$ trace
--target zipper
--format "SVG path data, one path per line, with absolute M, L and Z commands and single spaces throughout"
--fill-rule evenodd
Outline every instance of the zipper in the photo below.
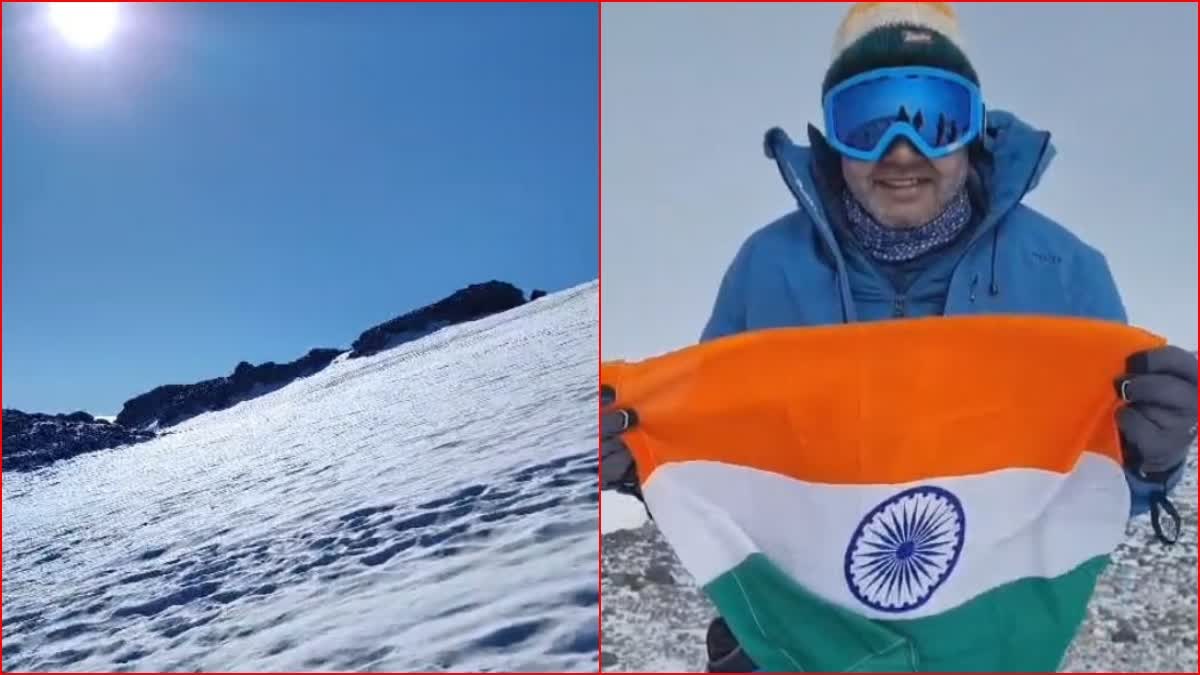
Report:
M 950 285 L 953 286 L 960 270 L 963 260 L 972 254 L 984 236 L 991 233 L 1005 215 L 1020 203 L 1020 197 L 1017 202 L 1009 209 L 999 213 L 995 213 L 981 221 L 978 229 L 964 247 L 963 252 L 953 269 Z M 1040 145 L 1037 151 L 1033 169 L 1030 173 L 1021 191 L 1022 196 L 1027 194 L 1037 173 L 1037 168 L 1042 162 L 1051 140 L 1051 134 L 1043 131 Z M 969 302 L 974 305 L 976 299 L 975 288 L 978 281 L 978 274 L 971 281 Z M 993 260 L 993 274 L 995 269 Z
M 777 169 L 796 201 L 809 216 L 820 235 L 830 249 L 835 259 L 835 279 L 839 286 L 844 319 L 844 323 L 851 323 L 857 320 L 844 259 L 841 254 L 838 244 L 832 232 L 832 227 L 820 212 L 818 204 L 808 193 L 800 176 L 798 176 L 792 164 L 776 152 L 774 159 Z

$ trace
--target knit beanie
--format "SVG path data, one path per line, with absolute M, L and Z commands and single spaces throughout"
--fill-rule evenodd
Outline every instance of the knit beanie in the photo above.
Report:
M 903 66 L 923 66 L 943 69 L 959 75 L 979 86 L 979 79 L 967 56 L 956 13 L 947 2 L 859 2 L 850 8 L 840 25 L 834 39 L 832 60 L 822 84 L 822 96 L 839 83 L 859 74 L 879 68 Z

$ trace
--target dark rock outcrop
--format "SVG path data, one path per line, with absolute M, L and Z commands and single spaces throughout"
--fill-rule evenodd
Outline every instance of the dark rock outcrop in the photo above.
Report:
M 522 290 L 508 283 L 497 281 L 471 285 L 435 303 L 418 310 L 413 311 L 367 330 L 353 344 L 349 358 L 368 356 L 403 343 L 428 335 L 450 325 L 478 319 L 523 305 L 526 299 Z
M 309 376 L 328 366 L 343 351 L 336 349 L 313 349 L 300 359 L 284 364 L 269 362 L 256 366 L 243 361 L 238 364 L 231 375 L 184 385 L 175 384 L 161 386 L 127 401 L 116 420 L 117 424 L 127 427 L 142 429 L 158 424 L 158 428 L 172 426 L 202 413 L 226 409 L 238 403 L 276 390 L 299 378 Z
M 530 301 L 536 300 L 547 295 L 547 291 L 540 289 L 534 289 L 531 293 L 530 297 Z
M 151 432 L 134 430 L 102 420 L 97 420 L 87 413 L 79 412 L 66 415 L 53 415 L 23 412 L 15 409 L 3 409 L 3 471 L 30 471 L 56 461 L 86 453 L 144 441 L 155 436 Z
M 230 375 L 190 384 L 174 384 L 161 386 L 128 400 L 113 423 L 98 419 L 83 411 L 64 415 L 49 415 L 4 409 L 3 470 L 29 470 L 84 453 L 148 440 L 155 437 L 155 430 L 172 426 L 203 413 L 221 410 L 279 389 L 296 380 L 319 372 L 346 350 L 339 349 L 313 349 L 300 359 L 287 363 L 267 362 L 257 366 L 244 361 L 237 364 Z M 354 342 L 351 357 L 365 356 L 434 332 L 446 326 L 481 318 L 523 305 L 526 301 L 522 290 L 505 282 L 491 281 L 466 287 L 440 301 L 369 329 Z M 542 291 L 534 291 L 534 299 L 546 294 Z

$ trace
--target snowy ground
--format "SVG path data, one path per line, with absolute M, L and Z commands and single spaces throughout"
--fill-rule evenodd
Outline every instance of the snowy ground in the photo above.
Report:
M 1113 563 L 1100 581 L 1086 621 L 1061 670 L 1075 672 L 1197 672 L 1197 459 L 1193 452 L 1187 474 L 1173 499 L 1185 521 L 1185 532 L 1175 547 L 1167 548 L 1156 541 L 1147 518 L 1140 518 L 1130 525 L 1127 542 L 1116 551 Z M 704 631 L 714 615 L 711 604 L 703 597 L 652 524 L 630 508 L 630 499 L 606 491 L 603 496 L 602 625 L 602 669 L 617 672 L 703 672 L 705 665 Z M 620 530 L 610 519 L 630 528 Z
M 261 398 L 191 420 L 148 443 L 81 456 L 32 474 L 3 476 L 3 665 L 5 670 L 488 670 L 595 671 L 597 662 L 597 516 L 596 413 L 597 285 L 593 283 L 484 320 L 455 327 L 369 358 L 338 361 L 322 372 Z

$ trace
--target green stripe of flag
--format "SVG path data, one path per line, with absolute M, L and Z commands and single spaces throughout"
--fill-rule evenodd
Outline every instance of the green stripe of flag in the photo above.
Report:
M 764 671 L 785 672 L 819 671 L 828 672 L 1056 671 L 1084 618 L 1097 578 L 1109 562 L 1108 556 L 1095 556 L 1059 578 L 1025 578 L 996 587 L 951 610 L 936 615 L 906 620 L 872 620 L 819 598 L 788 578 L 762 554 L 753 554 L 731 570 L 719 576 L 704 589 L 747 653 Z

